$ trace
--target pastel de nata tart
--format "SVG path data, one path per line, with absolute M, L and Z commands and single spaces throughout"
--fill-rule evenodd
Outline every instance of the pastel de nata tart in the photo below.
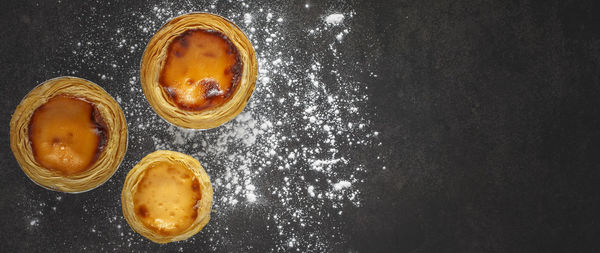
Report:
M 149 154 L 145 157 L 128 173 L 122 190 L 121 201 L 123 214 L 131 228 L 143 236 L 157 243 L 165 243 L 184 240 L 198 233 L 209 222 L 212 204 L 213 192 L 209 177 L 201 165 L 199 161 L 188 155 L 172 151 L 160 150 Z
M 257 72 L 257 62 L 255 52 L 249 40 L 235 24 L 223 17 L 206 13 L 190 13 L 172 19 L 156 32 L 146 47 L 141 64 L 140 79 L 145 96 L 155 112 L 172 124 L 182 127 L 196 129 L 207 129 L 216 127 L 234 118 L 243 110 L 255 87 Z
M 95 188 L 108 180 L 118 168 L 126 152 L 127 144 L 127 127 L 124 115 L 119 105 L 107 92 L 97 85 L 85 79 L 64 76 L 48 80 L 31 90 L 22 100 L 13 113 L 10 123 L 10 145 L 17 162 L 28 177 L 37 184 L 48 189 L 71 193 L 83 192 Z

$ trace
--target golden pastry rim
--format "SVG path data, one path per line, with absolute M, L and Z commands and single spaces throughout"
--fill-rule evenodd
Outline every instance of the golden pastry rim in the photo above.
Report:
M 217 127 L 231 120 L 243 111 L 255 88 L 258 66 L 255 51 L 250 41 L 238 26 L 226 18 L 214 14 L 201 12 L 192 12 L 175 17 L 162 26 L 153 36 L 146 46 L 140 65 L 140 80 L 146 99 L 156 113 L 168 122 L 177 126 L 194 129 L 208 129 Z M 174 38 L 186 31 L 192 29 L 215 30 L 225 35 L 238 50 L 243 67 L 243 71 L 237 88 L 231 98 L 226 102 L 219 106 L 200 111 L 188 111 L 178 108 L 171 100 L 161 86 L 159 82 L 160 73 L 165 63 L 168 47 Z
M 10 144 L 12 152 L 24 173 L 36 184 L 44 188 L 51 190 L 70 193 L 82 193 L 96 188 L 108 181 L 117 170 L 122 162 L 127 150 L 127 124 L 122 109 L 112 96 L 101 87 L 90 81 L 82 78 L 69 76 L 61 76 L 44 81 L 31 90 L 21 101 L 13 113 L 10 122 Z M 105 122 L 108 134 L 105 146 L 96 161 L 85 171 L 72 175 L 64 175 L 58 172 L 49 170 L 42 167 L 35 161 L 28 135 L 29 123 L 34 112 L 38 107 L 44 104 L 50 99 L 59 95 L 66 95 L 85 99 L 96 107 Z
M 210 178 L 198 160 L 188 155 L 178 152 L 166 150 L 157 150 L 147 155 L 138 162 L 129 172 L 125 180 L 121 195 L 121 202 L 123 215 L 131 228 L 141 235 L 156 243 L 162 244 L 177 241 L 185 240 L 191 237 L 204 228 L 210 219 L 210 214 L 212 207 L 213 191 Z M 175 235 L 162 235 L 146 227 L 143 223 L 137 216 L 134 209 L 133 197 L 137 191 L 137 187 L 145 175 L 145 172 L 150 165 L 157 162 L 164 162 L 179 163 L 192 172 L 198 180 L 201 189 L 202 195 L 199 206 L 196 211 L 198 215 L 194 221 L 189 227 L 179 234 Z

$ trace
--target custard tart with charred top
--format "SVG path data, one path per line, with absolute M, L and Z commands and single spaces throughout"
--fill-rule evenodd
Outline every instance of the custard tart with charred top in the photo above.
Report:
M 97 85 L 87 80 L 74 77 L 59 77 L 47 81 L 37 86 L 24 97 L 13 113 L 10 124 L 10 144 L 12 152 L 25 174 L 40 186 L 57 191 L 74 193 L 86 191 L 95 188 L 109 179 L 118 168 L 126 152 L 127 144 L 127 127 L 123 113 L 119 105 L 107 92 Z
M 167 121 L 177 126 L 196 129 L 207 129 L 216 127 L 232 119 L 242 111 L 254 90 L 257 72 L 257 62 L 255 52 L 249 40 L 235 24 L 226 19 L 216 15 L 205 13 L 190 13 L 175 18 L 166 24 L 152 37 L 145 50 L 141 64 L 141 83 L 145 96 L 154 110 Z

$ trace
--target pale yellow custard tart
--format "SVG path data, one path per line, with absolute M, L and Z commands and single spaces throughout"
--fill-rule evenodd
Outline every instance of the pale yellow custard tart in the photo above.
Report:
M 128 173 L 122 190 L 121 199 L 123 214 L 129 225 L 138 233 L 156 243 L 165 243 L 184 240 L 198 233 L 209 222 L 212 204 L 213 192 L 209 177 L 202 167 L 199 161 L 188 155 L 172 151 L 160 150 L 147 155 Z

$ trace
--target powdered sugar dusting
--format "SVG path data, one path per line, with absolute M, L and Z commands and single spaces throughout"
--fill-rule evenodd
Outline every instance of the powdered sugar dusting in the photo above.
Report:
M 285 13 L 269 4 L 253 5 L 247 2 L 211 1 L 206 4 L 180 4 L 166 3 L 142 8 L 119 20 L 118 27 L 104 45 L 98 42 L 96 33 L 84 34 L 71 45 L 73 56 L 83 64 L 93 63 L 103 70 L 94 81 L 102 82 L 120 82 L 121 88 L 110 92 L 121 104 L 126 115 L 130 134 L 129 149 L 137 160 L 126 161 L 118 173 L 124 176 L 134 164 L 146 154 L 158 149 L 173 150 L 189 154 L 198 159 L 211 177 L 214 190 L 214 210 L 209 225 L 198 235 L 187 241 L 193 243 L 201 236 L 214 251 L 227 251 L 233 234 L 247 232 L 230 221 L 243 214 L 251 222 L 255 219 L 266 221 L 266 229 L 272 233 L 272 251 L 329 251 L 332 244 L 339 244 L 349 240 L 340 232 L 342 207 L 361 205 L 361 190 L 367 168 L 355 157 L 349 154 L 349 150 L 363 149 L 380 141 L 372 129 L 367 103 L 366 86 L 356 81 L 353 74 L 371 70 L 366 66 L 357 66 L 346 57 L 340 47 L 352 32 L 350 23 L 355 13 L 351 10 L 321 14 L 318 21 L 297 31 Z M 147 42 L 163 23 L 174 17 L 192 11 L 207 11 L 216 13 L 232 20 L 245 32 L 255 48 L 259 65 L 256 89 L 244 111 L 233 120 L 217 128 L 203 131 L 183 129 L 169 124 L 154 113 L 146 101 L 140 86 L 138 63 Z M 116 212 L 114 226 L 118 228 L 128 248 L 147 242 L 128 229 L 122 218 Z M 91 20 L 110 20 L 110 17 L 96 17 Z M 299 50 L 307 44 L 312 50 Z M 186 244 L 180 244 L 181 250 L 185 250 Z
M 344 15 L 340 13 L 333 13 L 335 14 L 331 14 L 325 17 L 325 22 L 330 25 L 337 25 L 341 24 L 344 20 Z
M 333 186 L 334 190 L 339 191 L 343 189 L 351 187 L 351 183 L 348 181 L 340 181 L 340 182 L 333 184 Z

